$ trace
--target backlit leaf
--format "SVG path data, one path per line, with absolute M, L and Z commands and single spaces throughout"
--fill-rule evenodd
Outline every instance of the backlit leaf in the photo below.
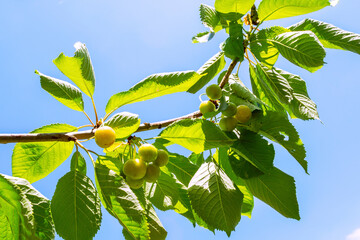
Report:
M 294 64 L 307 70 L 311 72 L 315 72 L 323 66 L 326 53 L 323 46 L 317 38 L 315 34 L 310 31 L 299 31 L 295 32 L 290 32 L 284 33 L 277 35 L 274 39 L 270 40 L 279 51 L 281 55 Z
M 216 0 L 215 3 L 215 8 L 218 12 L 225 13 L 229 13 L 234 12 L 239 13 L 243 15 L 249 11 L 255 2 L 255 0 L 241 0 L 243 1 L 235 0 Z
M 248 189 L 252 192 L 252 194 L 269 205 L 281 214 L 286 217 L 295 219 L 300 220 L 298 203 L 296 196 L 296 189 L 295 185 L 294 178 L 290 176 L 276 168 L 273 168 L 272 171 L 264 175 L 254 178 L 244 180 Z
M 243 200 L 243 195 L 237 187 L 225 173 L 224 171 L 212 162 L 209 162 L 202 165 L 196 173 L 189 184 L 188 193 L 194 210 L 205 223 L 212 227 L 226 232 L 229 237 L 232 231 L 234 231 L 236 226 L 240 220 L 241 216 L 241 207 Z
M 268 172 L 273 166 L 273 162 L 275 155 L 274 146 L 266 140 L 262 138 L 259 134 L 246 130 L 242 129 L 241 132 L 240 139 L 235 142 L 230 148 L 237 153 L 237 154 L 256 167 L 263 172 Z
M 271 40 L 276 36 L 282 33 L 290 31 L 288 29 L 281 27 L 277 26 L 273 26 L 273 27 L 266 28 L 261 30 L 257 33 L 252 35 L 250 42 L 250 45 L 251 51 L 261 63 L 270 68 L 275 64 L 278 58 L 279 52 L 276 47 L 275 47 L 273 42 L 269 41 L 270 40 Z
M 176 181 L 173 177 L 168 175 L 163 172 L 162 171 L 158 179 L 155 183 L 147 183 L 146 186 L 146 194 L 155 207 L 163 211 L 169 210 L 174 208 L 179 199 L 179 193 L 178 189 L 181 187 Z
M 161 132 L 159 136 L 173 143 L 178 144 L 186 148 L 195 153 L 200 153 L 204 151 L 209 149 L 223 146 L 227 146 L 231 145 L 234 141 L 229 138 L 213 123 L 207 120 L 201 119 L 186 119 L 175 122 L 166 128 Z
M 66 56 L 62 53 L 55 59 L 53 61 L 60 71 L 77 85 L 83 92 L 89 96 L 93 95 L 95 87 L 95 76 L 90 56 L 90 55 L 84 43 L 78 42 L 74 44 L 76 50 L 74 56 L 75 57 L 70 57 Z
M 219 52 L 206 62 L 197 72 L 197 73 L 202 75 L 200 79 L 187 91 L 191 93 L 195 93 L 198 91 L 202 88 L 220 72 L 224 67 L 226 63 L 224 58 L 224 54 L 223 52 Z
M 37 181 L 45 177 L 53 171 L 65 161 L 70 155 L 74 146 L 74 142 L 63 142 L 56 141 L 52 142 L 44 142 L 22 143 L 17 143 L 14 148 L 12 158 L 12 170 L 14 176 L 27 179 L 31 183 Z M 60 133 L 77 131 L 77 128 L 66 124 L 53 124 L 44 126 L 33 131 L 30 133 Z
M 346 31 L 327 23 L 311 19 L 306 19 L 288 28 L 293 31 L 312 31 L 318 38 L 325 48 L 329 48 L 345 50 L 351 51 L 355 53 L 360 54 L 360 35 L 347 31 Z
M 147 100 L 169 94 L 186 91 L 192 86 L 199 80 L 201 76 L 197 73 L 193 71 L 187 71 L 183 72 L 178 72 L 155 74 L 151 75 L 138 83 L 131 88 L 127 91 L 121 92 L 114 95 L 110 98 L 107 104 L 106 109 L 106 113 L 111 113 L 120 107 L 124 105 Z
M 244 195 L 243 202 L 241 209 L 241 214 L 251 218 L 252 211 L 254 206 L 254 200 L 253 196 L 247 188 L 243 180 L 235 174 L 230 163 L 229 155 L 230 151 L 229 152 L 227 148 L 219 148 L 219 152 L 218 150 L 215 155 L 214 153 L 214 158 L 220 165 L 225 172 L 229 177 L 237 186 L 243 195 Z M 233 153 L 235 152 L 230 152 Z
M 261 21 L 278 19 L 301 15 L 317 11 L 327 6 L 330 6 L 332 1 L 326 0 L 280 0 L 282 1 L 276 0 L 262 0 L 258 8 L 258 16 Z
M 123 178 L 98 161 L 95 167 L 95 176 L 97 188 L 99 192 L 100 198 L 105 208 L 112 216 L 116 218 L 123 227 L 124 231 L 126 231 L 128 238 L 136 240 L 149 240 L 149 231 L 144 211 L 138 199 Z
M 50 77 L 43 74 L 37 71 L 34 72 L 40 76 L 41 86 L 41 87 L 54 97 L 57 100 L 62 103 L 66 106 L 74 110 L 79 111 L 84 111 L 84 104 L 82 96 L 82 94 L 78 88 L 67 82 Z
M 78 239 L 91 240 L 100 228 L 101 220 L 101 206 L 99 197 L 94 185 L 89 177 L 77 171 L 70 171 L 61 178 L 59 180 L 54 193 L 51 203 L 51 209 L 55 224 L 56 232 L 65 239 Z
M 138 116 L 137 114 L 133 114 L 128 112 L 120 112 L 122 113 L 118 113 L 113 116 L 107 121 L 106 121 L 104 125 L 109 126 L 114 129 L 114 130 L 116 134 L 116 138 L 126 138 L 136 131 L 137 130 L 139 126 L 141 121 Z

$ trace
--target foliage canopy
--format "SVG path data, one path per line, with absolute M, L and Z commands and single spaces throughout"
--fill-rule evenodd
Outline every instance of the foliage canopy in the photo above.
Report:
M 220 230 L 230 236 L 243 216 L 251 218 L 255 196 L 287 218 L 300 219 L 294 178 L 274 166 L 275 151 L 273 143 L 283 146 L 307 174 L 308 170 L 305 147 L 297 131 L 290 120 L 297 118 L 303 120 L 320 120 L 316 105 L 309 96 L 305 82 L 300 76 L 275 67 L 279 54 L 295 65 L 312 73 L 323 67 L 327 48 L 345 50 L 360 54 L 360 35 L 340 29 L 330 24 L 312 19 L 306 19 L 290 27 L 274 26 L 261 29 L 262 22 L 310 13 L 335 4 L 328 0 L 263 0 L 256 8 L 254 0 L 216 0 L 214 7 L 202 4 L 200 8 L 200 20 L 208 30 L 193 37 L 193 43 L 204 43 L 212 39 L 217 32 L 224 30 L 229 35 L 220 46 L 220 50 L 197 70 L 153 74 L 140 81 L 128 90 L 120 92 L 110 97 L 105 109 L 106 115 L 98 120 L 93 96 L 95 89 L 95 74 L 89 52 L 85 44 L 78 42 L 74 45 L 76 50 L 72 58 L 62 53 L 53 61 L 56 66 L 72 83 L 51 77 L 37 71 L 42 88 L 58 101 L 73 110 L 83 112 L 90 120 L 89 131 L 78 131 L 82 128 L 64 124 L 50 124 L 30 132 L 43 139 L 17 143 L 13 149 L 12 164 L 13 177 L 0 174 L 0 184 L 3 190 L 0 194 L 0 239 L 54 239 L 55 231 L 65 239 L 92 239 L 100 227 L 102 214 L 101 205 L 122 225 L 125 239 L 166 239 L 167 233 L 156 213 L 155 208 L 164 211 L 173 210 L 188 219 L 194 226 L 198 225 L 211 231 Z M 199 112 L 157 123 L 142 123 L 137 113 L 117 112 L 122 106 L 179 92 L 197 93 L 217 76 L 222 92 L 217 99 L 210 99 L 217 109 L 203 115 Z M 161 173 L 156 182 L 145 182 L 140 189 L 131 188 L 127 182 L 123 170 L 123 165 L 130 159 L 139 158 L 138 147 L 147 142 L 133 133 L 164 127 L 158 135 L 152 138 L 154 146 L 167 152 L 169 156 L 168 164 L 161 167 Z M 45 177 L 71 156 L 70 170 L 59 180 L 51 202 L 30 185 Z M 230 103 L 237 106 L 244 105 L 251 110 L 251 119 L 245 123 L 237 122 L 235 130 L 223 131 L 219 128 L 220 114 L 225 111 Z M 116 142 L 100 154 L 87 149 L 79 139 L 90 140 L 101 125 L 110 127 L 115 131 Z M 241 67 L 243 62 L 248 62 L 251 87 L 246 87 L 234 71 L 236 66 Z M 85 113 L 83 93 L 91 99 L 96 117 L 95 122 Z M 190 157 L 170 152 L 167 148 L 175 143 L 191 151 Z M 95 176 L 95 183 L 88 176 L 86 162 L 79 149 L 83 149 L 90 158 Z M 53 141 L 53 134 L 64 136 L 61 141 Z M 223 70 L 230 59 L 228 70 Z

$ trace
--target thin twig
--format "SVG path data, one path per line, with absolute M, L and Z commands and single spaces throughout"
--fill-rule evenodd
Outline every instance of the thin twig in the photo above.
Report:
M 97 111 L 93 97 L 91 95 L 91 98 L 94 110 L 96 119 L 96 123 L 95 124 L 99 123 L 98 122 L 98 118 Z
M 90 153 L 90 152 L 96 154 L 98 157 L 99 155 L 97 153 L 84 147 L 80 142 L 76 140 L 75 142 L 77 146 L 78 146 L 85 150 L 90 158 L 92 162 L 94 167 L 95 167 L 95 162 L 93 158 Z
M 239 60 L 238 58 L 235 58 L 231 63 L 227 71 L 219 85 L 220 88 L 223 88 L 226 84 L 228 81 L 230 75 L 234 69 Z
M 85 125 L 81 126 L 77 128 L 78 130 L 83 128 L 90 127 L 94 127 L 94 125 Z
M 249 50 L 249 51 L 258 65 L 259 61 L 258 63 L 257 59 L 253 53 L 252 53 L 250 49 Z M 250 59 L 248 55 L 248 51 L 247 50 L 249 49 L 246 49 L 246 53 L 249 60 Z M 255 63 L 255 65 L 256 65 L 256 64 Z

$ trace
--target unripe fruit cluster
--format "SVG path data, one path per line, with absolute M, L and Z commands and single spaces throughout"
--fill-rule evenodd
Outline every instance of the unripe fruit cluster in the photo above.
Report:
M 252 112 L 250 108 L 249 107 L 245 105 L 241 105 L 237 107 L 236 106 L 236 105 L 232 103 L 228 103 L 228 107 L 222 112 L 223 116 L 219 123 L 219 127 L 224 131 L 233 131 L 236 127 L 238 123 L 245 123 L 249 121 L 252 116 Z
M 144 181 L 151 182 L 156 182 L 161 172 L 159 167 L 165 166 L 168 162 L 169 158 L 168 153 L 164 150 L 158 149 L 154 146 L 150 144 L 144 144 L 139 147 L 138 154 L 139 158 L 127 160 L 123 167 L 123 172 L 126 177 L 126 181 L 131 188 L 136 189 L 142 187 Z

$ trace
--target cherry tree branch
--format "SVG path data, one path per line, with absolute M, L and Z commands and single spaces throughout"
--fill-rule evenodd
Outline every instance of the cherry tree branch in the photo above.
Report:
M 0 144 L 12 143 L 21 142 L 45 142 L 56 141 L 67 142 L 80 140 L 87 139 L 94 137 L 95 129 L 90 130 L 82 131 L 75 132 L 59 133 L 41 133 L 19 134 L 0 134 Z M 185 119 L 193 119 L 201 117 L 202 115 L 200 111 L 196 111 L 187 115 L 167 120 L 151 123 L 144 123 L 140 125 L 136 132 L 141 132 L 151 130 L 164 128 L 177 121 Z M 225 86 L 228 81 L 230 75 L 234 69 L 238 62 L 238 59 L 234 59 L 230 65 L 227 71 L 219 85 L 221 89 Z
M 85 131 L 74 132 L 60 133 L 41 133 L 19 134 L 0 134 L 0 144 L 12 143 L 21 142 L 41 142 L 58 141 L 65 142 L 74 141 L 82 139 L 86 139 L 90 138 L 94 136 L 94 130 L 89 130 Z
M 239 60 L 236 57 L 231 63 L 227 71 L 219 85 L 219 86 L 221 89 L 224 88 L 224 87 L 227 83 L 229 79 L 229 77 L 233 71 L 237 64 Z

